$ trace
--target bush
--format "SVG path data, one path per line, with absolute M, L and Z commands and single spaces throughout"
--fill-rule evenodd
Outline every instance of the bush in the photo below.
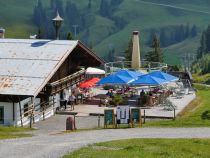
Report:
M 123 99 L 121 95 L 114 95 L 114 96 L 112 100 L 113 104 L 116 106 L 123 102 Z

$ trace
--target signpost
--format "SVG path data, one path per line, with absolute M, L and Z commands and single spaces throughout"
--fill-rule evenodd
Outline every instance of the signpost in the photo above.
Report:
M 115 120 L 114 109 L 105 109 L 104 112 L 104 128 L 108 128 L 109 125 L 112 125 L 113 128 L 115 128 Z
M 128 124 L 129 126 L 130 120 L 130 107 L 128 106 L 117 106 L 117 122 L 118 126 L 120 124 Z
M 134 126 L 134 125 L 138 123 L 140 126 L 141 128 L 142 126 L 142 119 L 141 112 L 140 108 L 131 108 L 130 113 L 131 111 L 130 121 L 133 128 Z

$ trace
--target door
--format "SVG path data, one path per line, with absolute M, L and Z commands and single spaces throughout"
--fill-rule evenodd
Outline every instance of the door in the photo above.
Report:
M 4 124 L 4 107 L 0 107 L 0 124 Z

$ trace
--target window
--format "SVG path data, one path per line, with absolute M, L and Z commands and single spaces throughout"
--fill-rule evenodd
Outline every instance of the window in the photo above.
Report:
M 29 111 L 29 107 L 27 102 L 25 105 L 24 103 L 24 117 L 27 117 L 29 114 L 28 109 Z
M 4 124 L 4 107 L 0 107 L 0 124 Z

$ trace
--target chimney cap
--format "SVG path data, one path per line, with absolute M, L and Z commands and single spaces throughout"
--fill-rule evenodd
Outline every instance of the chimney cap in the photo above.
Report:
M 133 35 L 139 35 L 139 31 L 133 31 Z
M 56 17 L 51 20 L 55 21 L 63 21 L 63 18 L 60 17 L 58 10 L 57 11 Z

